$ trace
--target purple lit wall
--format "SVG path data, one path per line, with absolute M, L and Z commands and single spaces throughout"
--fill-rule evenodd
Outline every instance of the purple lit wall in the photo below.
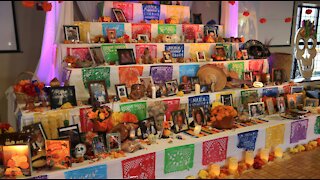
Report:
M 227 1 L 221 1 L 221 23 L 224 27 L 224 33 L 225 37 L 238 37 L 238 4 L 239 6 L 238 0 L 237 2 L 236 0 L 234 5 L 232 5 Z

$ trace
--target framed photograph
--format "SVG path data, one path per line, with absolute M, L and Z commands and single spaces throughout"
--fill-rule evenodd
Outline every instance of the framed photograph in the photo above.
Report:
M 251 71 L 246 71 L 248 72 L 243 72 L 243 80 L 248 81 L 254 82 L 253 81 L 253 72 Z
M 96 65 L 101 65 L 105 63 L 104 57 L 102 52 L 101 47 L 90 47 L 90 51 L 92 58 L 94 61 Z
M 152 76 L 147 76 L 143 77 L 139 76 L 138 79 L 139 79 L 139 83 L 145 86 L 146 90 L 150 85 L 151 87 L 154 86 L 154 84 Z
M 117 151 L 121 150 L 121 141 L 120 134 L 118 133 L 108 133 L 107 135 L 106 133 L 106 138 L 107 150 L 108 152 Z
M 128 22 L 124 14 L 122 9 L 118 8 L 112 8 L 112 11 L 118 23 L 119 22 Z
M 176 94 L 178 90 L 178 84 L 176 79 L 173 80 L 167 81 L 166 80 L 165 84 L 167 91 L 167 95 L 170 96 L 176 95 Z
M 107 29 L 107 34 L 108 42 L 111 43 L 115 43 L 117 38 L 116 33 L 116 29 Z
M 220 58 L 224 58 L 219 60 L 225 60 L 226 56 L 226 52 L 224 47 L 222 46 L 217 46 L 215 47 L 216 53 L 216 55 L 222 57 Z
M 298 93 L 299 93 L 303 92 L 304 88 L 303 86 L 291 86 L 291 94 Z
M 246 60 L 250 57 L 248 57 L 248 53 L 246 49 L 242 50 L 241 49 L 242 55 L 244 60 Z
M 272 82 L 277 82 L 282 83 L 284 78 L 283 77 L 283 69 L 277 68 L 272 68 L 272 74 L 271 76 Z
M 170 51 L 163 51 L 163 58 L 165 63 L 172 63 L 172 55 Z
M 52 162 L 52 164 L 50 164 L 50 167 L 54 167 L 60 169 L 66 169 L 70 167 L 71 167 L 71 162 L 70 145 L 70 141 L 68 140 L 47 140 L 45 141 L 46 147 L 46 157 L 47 162 Z
M 109 101 L 107 89 L 105 81 L 101 80 L 102 81 L 89 81 L 88 83 L 88 87 L 91 100 L 91 104 L 93 104 L 95 102 L 99 102 L 101 104 L 109 103 Z
M 306 98 L 305 101 L 305 103 L 304 103 L 306 107 L 318 107 L 319 105 L 319 99 L 315 98 Z
M 294 93 L 294 94 L 296 97 L 296 104 L 299 105 L 301 104 L 304 105 L 304 97 L 303 93 Z
M 49 89 L 49 93 L 51 109 L 55 109 L 59 108 L 64 104 L 68 102 L 70 102 L 72 106 L 77 106 L 76 96 L 75 91 L 75 87 L 73 86 L 66 86 L 62 87 L 50 87 Z
M 138 34 L 137 37 L 138 37 L 138 41 L 141 40 L 146 43 L 149 42 L 149 38 L 147 34 Z
M 209 92 L 209 86 L 207 85 L 200 85 L 200 93 L 204 93 Z
M 264 102 L 259 102 L 255 103 L 250 103 L 248 104 L 249 112 L 250 117 L 256 117 L 264 114 L 265 113 L 265 109 Z
M 173 121 L 173 128 L 175 133 L 178 133 L 184 131 L 189 130 L 188 120 L 186 114 L 185 110 L 179 110 L 175 111 L 172 111 L 171 114 Z
M 30 137 L 30 142 L 31 152 L 32 156 L 34 156 L 38 154 L 38 150 L 39 151 L 45 150 L 45 141 L 47 138 L 47 137 L 44 130 L 41 122 L 26 126 L 23 127 L 23 132 L 30 134 L 31 138 Z
M 137 136 L 142 139 L 144 139 L 148 138 L 149 135 L 152 134 L 156 135 L 157 133 L 156 124 L 155 126 L 155 121 L 154 117 L 151 117 L 144 120 L 140 121 L 139 122 L 139 128 L 137 130 Z
M 59 137 L 63 138 L 65 137 L 69 137 L 71 145 L 71 150 L 73 150 L 77 144 L 79 144 L 81 141 L 80 133 L 79 129 L 78 124 L 74 124 L 76 125 L 73 125 L 65 127 L 58 128 L 58 133 Z
M 200 84 L 200 82 L 199 77 L 192 77 L 190 78 L 192 89 L 192 91 L 195 91 L 195 84 Z
M 275 113 L 275 111 L 273 102 L 273 98 L 268 98 L 267 97 L 266 102 L 268 113 L 270 115 Z
M 92 146 L 94 154 L 95 156 L 96 154 L 96 156 L 106 152 L 106 150 L 104 138 L 102 135 L 98 135 L 94 137 L 92 141 Z
M 286 105 L 284 97 L 277 97 L 277 104 L 278 110 L 280 113 L 284 113 L 286 110 Z
M 200 107 L 193 109 L 192 115 L 193 115 L 194 126 L 195 125 L 201 125 L 201 126 L 206 124 L 206 114 L 205 116 L 204 111 L 202 107 Z
M 287 94 L 287 99 L 288 109 L 296 109 L 297 107 L 296 99 L 296 95 L 292 94 Z
M 127 89 L 126 84 L 116 84 L 115 87 L 117 96 L 119 99 L 124 98 L 128 98 L 128 93 Z
M 66 40 L 74 42 L 79 42 L 80 40 L 80 35 L 79 26 L 71 25 L 65 25 L 63 26 L 64 30 L 65 40 Z
M 28 144 L 23 144 L 25 145 L 15 145 L 3 146 L 2 149 L 2 157 L 4 168 L 4 175 L 8 177 L 10 177 L 10 179 L 15 179 L 16 177 L 31 176 L 32 167 L 31 162 L 30 148 Z
M 121 65 L 136 64 L 136 62 L 133 49 L 117 49 L 117 51 L 119 59 L 119 64 Z
M 227 106 L 233 106 L 233 98 L 232 94 L 227 94 L 225 95 L 221 95 L 220 98 L 221 103 Z
M 205 53 L 204 51 L 197 51 L 196 53 L 197 57 L 197 61 L 200 62 L 206 62 Z

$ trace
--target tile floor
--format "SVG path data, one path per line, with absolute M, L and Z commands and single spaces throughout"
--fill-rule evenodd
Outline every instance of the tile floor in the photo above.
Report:
M 238 179 L 320 179 L 320 149 L 319 147 L 313 150 L 302 152 L 296 154 L 290 155 L 285 159 L 269 163 L 259 170 L 254 170 L 248 171 L 241 175 Z

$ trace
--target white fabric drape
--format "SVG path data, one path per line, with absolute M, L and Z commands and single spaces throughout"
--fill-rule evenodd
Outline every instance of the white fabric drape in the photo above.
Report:
M 98 12 L 97 3 L 101 1 L 76 1 L 77 4 L 83 16 L 85 21 L 90 21 L 97 20 L 98 18 Z

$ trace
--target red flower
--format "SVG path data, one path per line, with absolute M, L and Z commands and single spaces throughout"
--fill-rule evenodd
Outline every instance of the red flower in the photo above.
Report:
M 312 13 L 312 9 L 307 9 L 306 12 L 306 14 L 311 14 Z
M 260 18 L 260 20 L 259 20 L 261 24 L 267 23 L 265 22 L 267 21 L 266 18 Z
M 52 4 L 47 2 L 43 2 L 42 4 L 43 10 L 47 12 L 50 11 L 51 11 L 52 7 Z
M 291 17 L 287 17 L 287 19 L 286 17 L 284 21 L 287 23 L 291 22 Z
M 246 17 L 250 15 L 251 14 L 247 11 L 244 11 L 243 14 L 243 16 L 247 16 Z
M 64 1 L 59 1 L 57 2 L 62 3 Z
M 35 3 L 34 1 L 22 1 L 22 5 L 25 7 L 30 8 L 34 7 Z
M 229 1 L 230 4 L 233 5 L 235 4 L 235 1 Z

